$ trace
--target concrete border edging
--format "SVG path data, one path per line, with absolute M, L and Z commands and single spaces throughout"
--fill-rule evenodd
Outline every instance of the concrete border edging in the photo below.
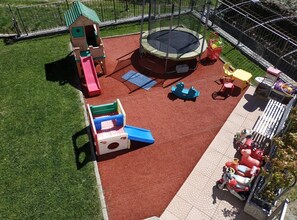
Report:
M 94 170 L 96 178 L 96 182 L 97 184 L 96 186 L 98 191 L 101 207 L 101 209 L 103 217 L 104 220 L 109 220 L 106 203 L 101 180 L 99 171 L 97 163 L 96 156 L 94 150 L 93 144 L 94 143 L 90 142 L 91 152 L 93 158 L 95 158 L 95 160 L 93 162 Z M 86 126 L 88 127 L 89 125 L 89 123 L 86 109 L 83 95 L 81 91 L 79 91 L 79 97 L 82 105 L 85 122 Z M 91 137 L 90 130 L 88 129 L 88 136 Z

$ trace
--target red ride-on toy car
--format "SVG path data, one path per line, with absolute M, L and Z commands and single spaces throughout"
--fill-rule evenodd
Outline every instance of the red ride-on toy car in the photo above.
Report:
M 225 163 L 225 167 L 228 168 L 230 167 L 234 169 L 236 174 L 237 174 L 244 177 L 252 177 L 253 175 L 257 176 L 261 168 L 254 166 L 251 168 L 245 165 L 241 164 L 240 165 L 240 160 L 238 158 L 234 158 L 233 161 L 229 161 Z
M 247 198 L 251 188 L 253 179 L 254 179 L 254 175 L 253 175 L 249 178 L 250 177 L 245 177 L 235 174 L 235 170 L 231 167 L 228 167 L 224 172 L 221 178 L 221 179 L 216 182 L 216 186 L 220 189 L 222 189 L 226 188 L 231 194 L 235 196 L 239 199 L 243 201 Z
M 222 41 L 218 34 L 214 32 L 211 32 L 209 41 L 208 42 L 207 53 L 207 57 L 211 60 L 217 60 L 220 56 L 221 52 L 222 54 L 222 50 L 223 44 L 222 46 Z
M 251 157 L 260 161 L 262 161 L 264 158 L 264 151 L 261 147 L 261 145 L 260 145 L 251 138 L 247 138 L 245 139 L 239 143 L 238 151 L 240 151 L 244 149 L 250 149 L 251 151 L 250 157 L 251 155 Z

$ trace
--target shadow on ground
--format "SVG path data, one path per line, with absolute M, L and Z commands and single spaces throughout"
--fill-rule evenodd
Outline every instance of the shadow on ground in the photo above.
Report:
M 239 87 L 235 86 L 234 87 L 233 92 L 229 91 L 229 89 L 225 89 L 225 91 L 222 90 L 222 87 L 219 88 L 221 89 L 212 93 L 212 98 L 215 100 L 224 100 L 230 97 L 236 97 L 240 95 L 241 93 L 241 89 Z
M 112 159 L 124 154 L 126 154 L 133 151 L 140 149 L 144 147 L 147 147 L 151 144 L 135 141 L 131 141 L 130 149 L 126 149 L 110 153 L 102 155 L 99 155 L 97 158 L 98 161 L 103 161 Z
M 96 158 L 92 150 L 93 144 L 91 144 L 92 139 L 89 131 L 89 127 L 87 127 L 79 131 L 72 136 L 72 140 L 77 168 L 79 170 L 85 166 L 88 163 L 96 160 Z M 87 136 L 87 138 L 81 138 L 85 136 Z
M 196 68 L 196 63 L 197 63 L 196 59 L 185 61 L 189 65 L 190 69 L 187 73 L 176 73 L 175 67 L 178 63 L 180 65 L 185 63 L 168 60 L 167 69 L 169 73 L 165 73 L 165 59 L 156 58 L 148 54 L 140 55 L 138 48 L 137 50 L 131 52 L 122 56 L 117 60 L 117 64 L 114 71 L 110 74 L 105 77 L 111 77 L 121 82 L 128 87 L 131 93 L 136 91 L 142 88 L 123 79 L 122 76 L 130 70 L 135 70 L 157 82 L 153 87 L 161 86 L 164 88 L 168 87 L 179 81 L 193 73 Z
M 213 192 L 212 196 L 213 200 L 213 204 L 215 204 L 221 200 L 226 201 L 232 206 L 229 208 L 225 208 L 221 210 L 221 211 L 223 215 L 226 219 L 243 219 L 243 217 L 241 214 L 242 211 L 244 207 L 244 201 L 241 201 L 225 189 L 222 190 L 215 186 L 213 186 Z M 249 218 L 252 219 L 254 218 Z
M 247 101 L 247 102 L 243 107 L 246 111 L 251 112 L 253 112 L 259 108 L 259 109 L 263 111 L 269 100 L 255 94 L 254 95 L 246 94 L 245 93 L 244 97 Z
M 45 64 L 45 68 L 46 80 L 54 82 L 58 82 L 60 86 L 64 85 L 68 83 L 75 88 L 79 90 L 81 90 L 77 72 L 76 68 L 76 64 L 73 55 L 69 54 L 66 57 L 59 60 L 55 61 L 54 62 Z
M 218 60 L 211 60 L 210 58 L 206 57 L 202 59 L 201 58 L 200 62 L 203 66 L 207 66 L 212 65 Z

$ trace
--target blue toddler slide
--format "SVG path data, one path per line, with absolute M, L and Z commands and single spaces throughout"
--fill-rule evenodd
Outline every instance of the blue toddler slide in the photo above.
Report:
M 128 133 L 128 139 L 141 142 L 147 143 L 151 144 L 155 142 L 155 141 L 150 131 L 150 130 L 145 129 L 132 126 L 127 125 L 123 127 L 126 133 Z

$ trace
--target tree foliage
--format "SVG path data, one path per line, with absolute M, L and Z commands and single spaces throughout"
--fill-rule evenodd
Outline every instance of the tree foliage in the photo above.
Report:
M 283 14 L 289 14 L 297 16 L 297 1 L 295 0 L 265 0 L 261 2 L 264 2 L 277 9 Z
M 297 107 L 293 107 L 291 111 L 287 120 L 286 131 L 282 136 L 277 137 L 273 139 L 273 145 L 276 146 L 276 151 L 274 155 L 270 158 L 267 159 L 270 164 L 269 169 L 262 169 L 262 174 L 266 179 L 266 184 L 260 194 L 261 197 L 269 202 L 273 202 L 279 195 L 280 191 L 286 191 L 292 187 L 296 183 L 297 169 Z

